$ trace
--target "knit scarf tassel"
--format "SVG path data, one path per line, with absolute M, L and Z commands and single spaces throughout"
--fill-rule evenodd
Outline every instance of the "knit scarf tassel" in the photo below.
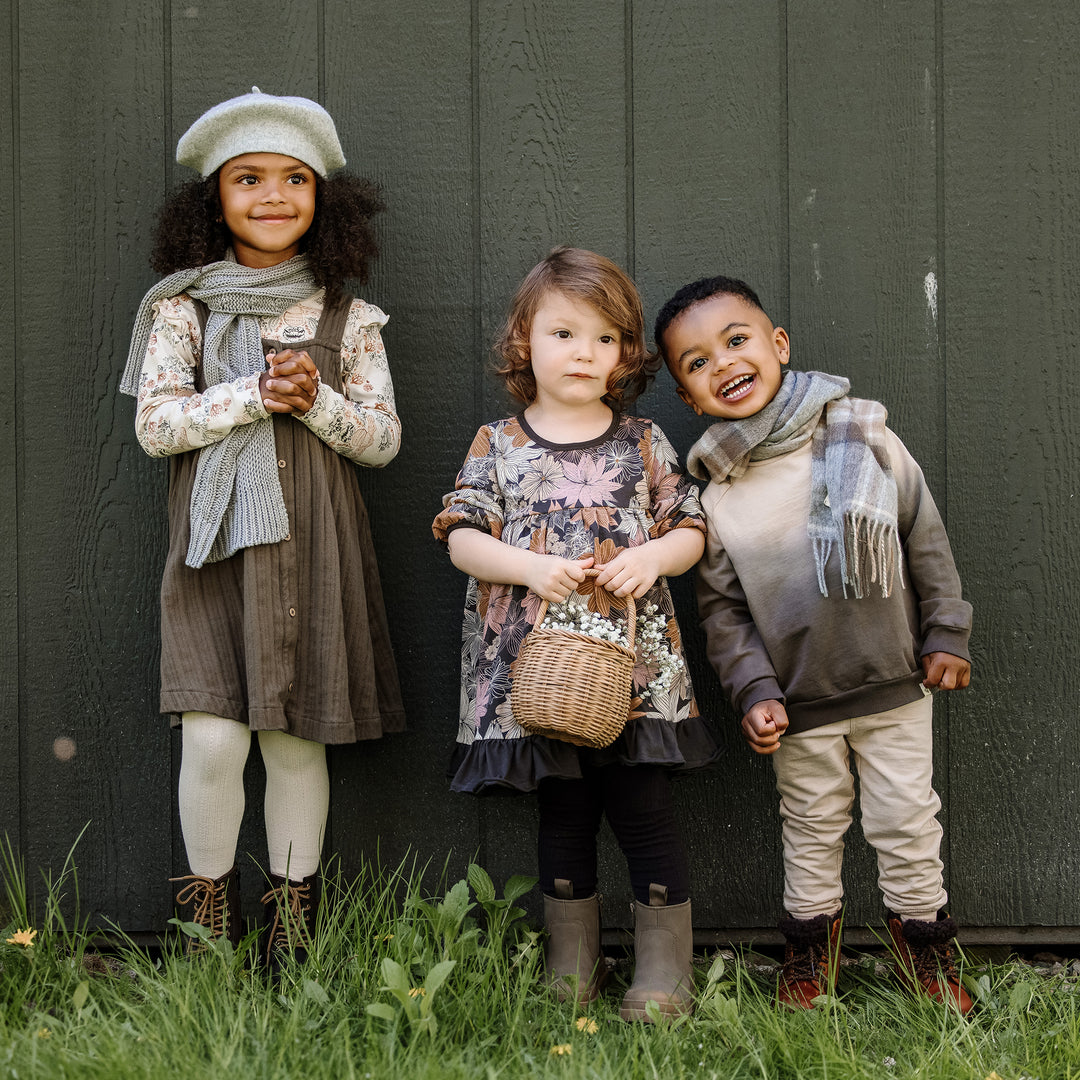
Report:
M 850 586 L 856 599 L 861 599 L 866 595 L 864 583 L 880 583 L 882 597 L 890 596 L 892 582 L 897 579 L 903 588 L 902 563 L 897 529 L 886 522 L 872 522 L 864 517 L 855 517 L 843 521 L 843 542 L 838 545 L 833 537 L 816 537 L 812 540 L 819 588 L 824 596 L 829 595 L 825 579 L 825 567 L 834 547 L 838 547 L 840 567 L 845 600 Z

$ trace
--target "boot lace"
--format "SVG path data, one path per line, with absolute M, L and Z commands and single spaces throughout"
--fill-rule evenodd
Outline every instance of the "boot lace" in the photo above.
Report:
M 915 976 L 919 982 L 925 985 L 944 977 L 946 981 L 956 983 L 959 978 L 950 942 L 941 942 L 932 944 L 912 946 L 909 942 L 908 947 Z
M 297 946 L 310 947 L 308 928 L 311 906 L 311 882 L 294 883 L 290 881 L 270 889 L 262 897 L 262 904 L 275 903 L 275 914 L 270 930 L 267 952 L 279 949 L 289 949 Z
M 802 947 L 788 944 L 785 950 L 785 957 L 782 969 L 782 977 L 785 982 L 790 983 L 802 981 L 818 981 L 820 969 L 827 964 L 827 946 L 823 944 L 813 944 Z
M 189 875 L 184 877 L 170 878 L 174 882 L 189 882 L 177 892 L 176 903 L 181 906 L 193 905 L 193 909 L 191 921 L 209 930 L 214 939 L 225 933 L 227 915 L 226 892 L 226 882 L 216 882 L 212 879 L 196 875 Z

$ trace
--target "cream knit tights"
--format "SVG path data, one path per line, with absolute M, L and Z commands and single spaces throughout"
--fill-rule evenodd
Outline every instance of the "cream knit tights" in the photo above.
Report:
M 228 872 L 235 862 L 239 830 L 245 807 L 243 773 L 250 746 L 250 730 L 241 723 L 200 712 L 183 713 L 183 746 L 179 785 L 180 821 L 191 872 L 216 879 Z M 271 872 L 297 881 L 317 871 L 329 805 L 329 783 L 324 745 L 274 731 L 259 732 L 260 747 L 266 771 L 264 813 Z

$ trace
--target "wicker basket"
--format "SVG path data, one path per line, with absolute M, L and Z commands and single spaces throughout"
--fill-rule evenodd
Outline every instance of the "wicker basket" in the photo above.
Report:
M 543 600 L 534 627 L 526 637 L 512 666 L 511 706 L 515 717 L 526 732 L 597 749 L 607 746 L 616 739 L 627 722 L 635 657 L 634 642 L 636 611 L 633 597 L 627 597 L 627 637 L 630 647 L 562 629 L 539 629 L 549 605 Z M 600 571 L 588 570 L 589 577 Z

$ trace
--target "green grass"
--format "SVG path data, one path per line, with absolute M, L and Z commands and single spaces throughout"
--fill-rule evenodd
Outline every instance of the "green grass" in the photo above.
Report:
M 251 940 L 234 953 L 225 942 L 191 960 L 175 945 L 154 959 L 129 943 L 103 957 L 85 926 L 62 915 L 76 908 L 77 874 L 70 862 L 58 880 L 48 883 L 48 897 L 36 922 L 27 907 L 25 874 L 9 846 L 0 850 L 6 898 L 0 909 L 0 1078 L 302 1078 L 459 1078 L 473 1080 L 526 1077 L 683 1078 L 975 1078 L 1080 1078 L 1080 995 L 1075 978 L 1038 976 L 1020 962 L 968 969 L 965 976 L 978 1010 L 966 1021 L 905 993 L 877 971 L 881 962 L 869 956 L 843 969 L 837 995 L 809 1014 L 775 1011 L 769 977 L 742 961 L 702 959 L 698 970 L 699 1002 L 696 1015 L 661 1028 L 618 1021 L 619 984 L 589 1010 L 580 1030 L 581 1010 L 555 1003 L 539 984 L 542 936 L 527 926 L 515 902 L 533 880 L 512 878 L 499 897 L 484 871 L 472 866 L 468 882 L 427 884 L 416 867 L 364 872 L 353 882 L 331 875 L 312 959 L 274 988 L 247 964 Z M 5 942 L 28 926 L 38 931 L 30 947 Z

